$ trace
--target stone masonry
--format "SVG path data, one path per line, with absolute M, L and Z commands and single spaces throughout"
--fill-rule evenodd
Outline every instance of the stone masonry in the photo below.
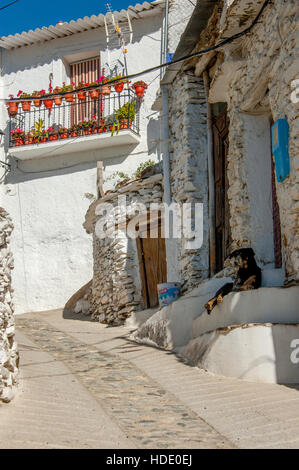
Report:
M 182 292 L 188 292 L 198 285 L 201 281 L 207 278 L 209 273 L 208 227 L 208 196 L 207 187 L 208 183 L 207 166 L 207 138 L 206 105 L 205 93 L 202 79 L 194 76 L 193 71 L 189 69 L 188 73 L 182 73 L 177 76 L 169 91 L 169 115 L 170 143 L 169 147 L 171 163 L 171 191 L 173 203 L 203 203 L 204 238 L 201 249 L 194 250 L 186 249 L 185 245 L 186 241 L 184 237 L 178 240 L 179 262 L 179 279 L 182 284 Z
M 18 364 L 19 360 L 18 356 L 17 345 L 15 341 L 15 331 L 13 313 L 12 291 L 11 284 L 11 269 L 13 269 L 13 259 L 9 248 L 10 238 L 13 227 L 11 220 L 6 211 L 0 207 L 0 401 L 8 402 L 14 397 L 14 387 L 16 386 L 18 377 Z
M 292 82 L 298 78 L 298 35 L 296 35 L 296 13 L 298 6 L 296 0 L 274 0 L 265 10 L 259 22 L 254 28 L 254 32 L 246 37 L 242 42 L 240 56 L 242 63 L 229 84 L 229 94 L 228 107 L 230 122 L 228 175 L 230 187 L 228 193 L 231 211 L 231 224 L 232 236 L 236 246 L 248 246 L 250 242 L 248 230 L 250 216 L 244 163 L 242 156 L 244 149 L 244 113 L 264 112 L 275 121 L 280 118 L 287 118 L 290 130 L 289 141 L 289 151 L 291 167 L 290 175 L 284 182 L 276 183 L 277 194 L 280 211 L 282 238 L 283 259 L 286 270 L 286 282 L 293 283 L 299 280 L 299 239 L 298 222 L 299 196 L 298 181 L 299 155 L 298 132 L 299 127 L 298 104 L 292 101 L 291 96 L 295 94 Z M 258 89 L 261 96 L 264 86 L 264 97 L 261 102 L 255 102 L 254 97 Z
M 124 228 L 128 222 L 133 219 L 135 208 L 138 212 L 138 204 L 144 204 L 147 208 L 152 203 L 160 204 L 162 200 L 162 174 L 157 174 L 148 178 L 131 181 L 115 190 L 110 192 L 101 199 L 94 202 L 88 211 L 84 227 L 89 233 L 93 233 L 94 271 L 92 284 L 91 303 L 90 310 L 93 318 L 103 323 L 115 325 L 122 324 L 133 312 L 143 308 L 143 302 L 136 240 L 128 237 L 109 237 L 99 238 L 95 232 L 96 224 L 101 223 L 106 214 L 98 216 L 96 215 L 104 204 L 111 204 L 114 208 L 109 215 L 113 217 L 111 221 L 122 224 Z M 118 196 L 126 197 L 128 212 L 127 216 L 124 220 L 118 208 Z

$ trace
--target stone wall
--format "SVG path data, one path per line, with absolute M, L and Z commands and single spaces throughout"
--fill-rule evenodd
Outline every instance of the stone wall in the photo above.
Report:
M 13 227 L 11 220 L 6 211 L 0 207 L 0 401 L 8 402 L 14 397 L 14 387 L 17 383 L 18 373 L 18 356 L 17 345 L 15 341 L 15 336 L 13 312 L 12 292 L 11 283 L 11 270 L 13 267 L 13 259 L 9 248 L 10 238 Z
M 209 228 L 208 213 L 208 193 L 207 152 L 206 98 L 202 79 L 194 76 L 193 71 L 178 74 L 169 91 L 169 118 L 170 140 L 169 148 L 171 163 L 171 194 L 173 202 L 180 203 L 203 203 L 204 236 L 202 248 L 194 250 L 186 249 L 186 238 L 178 239 L 178 254 L 179 258 L 178 279 L 182 284 L 182 292 L 187 292 L 195 287 L 209 275 L 209 256 L 208 233 Z
M 100 322 L 115 325 L 121 324 L 134 312 L 143 308 L 143 302 L 136 240 L 127 237 L 111 238 L 107 237 L 99 238 L 95 232 L 96 224 L 101 222 L 105 214 L 97 216 L 104 204 L 108 203 L 113 206 L 110 216 L 120 224 L 124 221 L 124 227 L 133 217 L 133 209 L 138 207 L 138 204 L 144 204 L 147 208 L 152 203 L 162 203 L 162 174 L 157 174 L 148 178 L 136 180 L 128 183 L 109 193 L 104 197 L 93 204 L 87 214 L 84 226 L 89 233 L 93 232 L 94 271 L 92 284 L 91 305 L 89 309 L 92 313 L 92 317 Z M 126 203 L 129 211 L 127 219 L 123 221 L 121 214 L 117 209 L 119 196 L 126 197 Z
M 229 161 L 228 174 L 230 187 L 228 192 L 231 211 L 231 228 L 235 246 L 247 246 L 251 241 L 248 229 L 252 215 L 250 211 L 247 181 L 243 158 L 245 150 L 244 136 L 246 132 L 246 114 L 263 113 L 269 117 L 269 133 L 270 131 L 270 119 L 287 118 L 290 127 L 289 150 L 291 166 L 290 176 L 283 182 L 276 184 L 280 213 L 282 237 L 283 260 L 286 270 L 286 279 L 289 283 L 299 281 L 299 241 L 298 220 L 299 198 L 298 179 L 299 155 L 298 132 L 299 125 L 298 110 L 298 104 L 291 102 L 291 95 L 294 90 L 291 85 L 293 80 L 298 79 L 298 41 L 296 37 L 296 25 L 298 21 L 295 14 L 298 7 L 296 0 L 274 0 L 265 10 L 259 22 L 252 33 L 242 40 L 242 47 L 240 55 L 241 65 L 235 74 L 229 85 L 228 107 L 230 120 L 229 153 Z

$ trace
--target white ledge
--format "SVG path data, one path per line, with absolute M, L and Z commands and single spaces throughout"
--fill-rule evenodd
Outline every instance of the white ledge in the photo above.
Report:
M 140 141 L 140 136 L 129 129 L 120 131 L 112 137 L 110 133 L 95 134 L 88 136 L 77 137 L 54 141 L 49 141 L 44 143 L 29 145 L 24 145 L 17 147 L 13 147 L 9 149 L 9 154 L 20 160 L 31 160 L 37 158 L 43 158 L 76 152 L 108 148 L 117 147 L 125 145 L 135 144 L 137 145 Z

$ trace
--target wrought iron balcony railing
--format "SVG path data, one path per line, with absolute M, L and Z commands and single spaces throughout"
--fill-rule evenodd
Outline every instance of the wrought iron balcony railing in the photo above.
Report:
M 139 136 L 140 122 L 139 113 L 141 102 L 130 88 L 119 93 L 113 91 L 108 95 L 99 92 L 92 95 L 88 90 L 80 94 L 80 89 L 73 92 L 73 101 L 67 101 L 65 96 L 59 96 L 49 99 L 26 100 L 31 102 L 30 109 L 24 112 L 22 103 L 19 103 L 18 113 L 10 117 L 9 128 L 10 137 L 8 146 L 37 145 L 69 138 L 73 139 L 94 134 L 109 133 L 114 136 L 125 129 L 130 129 Z

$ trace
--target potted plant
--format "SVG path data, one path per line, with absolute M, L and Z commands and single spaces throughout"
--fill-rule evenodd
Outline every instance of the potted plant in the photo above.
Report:
M 27 93 L 20 91 L 19 91 L 17 95 L 19 97 L 23 99 L 23 101 L 21 101 L 22 108 L 24 112 L 29 111 L 30 111 L 31 105 L 31 99 L 27 99 L 32 97 L 31 96 L 31 95 Z
M 62 103 L 62 96 L 59 96 L 59 94 L 60 94 L 62 90 L 61 87 L 57 86 L 53 89 L 54 99 L 53 97 L 55 105 L 60 106 Z
M 13 94 L 10 94 L 9 97 L 10 99 L 11 100 L 6 102 L 8 113 L 11 116 L 15 116 L 18 112 L 18 108 L 19 102 L 13 101 L 12 101 L 14 98 Z
M 132 85 L 132 89 L 133 87 L 138 98 L 140 98 L 144 96 L 144 93 L 148 86 L 144 81 L 137 81 Z
M 46 132 L 47 132 L 50 141 L 54 141 L 58 140 L 58 134 L 57 130 L 55 130 L 54 126 L 52 126 L 48 128 Z
M 19 146 L 24 144 L 23 139 L 24 135 L 24 131 L 18 127 L 10 132 L 11 140 L 14 144 L 14 146 Z
M 103 78 L 102 81 L 103 86 L 101 88 L 101 93 L 104 95 L 110 95 L 111 91 L 111 87 L 112 86 L 108 85 L 109 80 L 107 78 Z
M 73 137 L 77 137 L 79 134 L 80 128 L 79 124 L 74 124 L 70 129 L 70 136 Z
M 90 122 L 87 117 L 83 120 L 79 121 L 79 126 L 82 131 L 83 131 L 84 135 L 88 135 L 92 133 L 90 129 Z
M 35 107 L 40 107 L 42 102 L 41 97 L 45 94 L 45 90 L 39 90 L 41 91 L 35 90 L 31 95 L 31 96 L 33 99 L 33 103 Z
M 68 129 L 63 127 L 61 127 L 58 129 L 59 137 L 60 139 L 64 139 L 68 138 Z
M 93 89 L 89 90 L 89 95 L 92 100 L 94 100 L 98 99 L 100 91 L 98 88 Z M 98 85 L 102 81 L 104 77 L 102 76 L 94 82 L 90 83 L 90 86 L 94 86 Z
M 65 93 L 68 92 L 65 96 L 65 100 L 68 102 L 73 102 L 73 94 L 71 93 L 68 93 L 70 92 L 74 90 L 74 82 L 70 83 L 72 84 L 66 85 L 65 81 L 64 83 L 63 81 L 63 86 L 61 88 L 61 92 Z
M 34 143 L 45 142 L 48 138 L 47 134 L 44 128 L 44 123 L 42 119 L 39 119 L 34 123 L 34 127 L 32 128 L 31 133 L 33 137 L 33 141 Z
M 34 143 L 34 139 L 33 134 L 31 131 L 27 133 L 24 136 L 24 145 L 30 145 Z
M 75 89 L 77 90 L 81 90 L 81 91 L 78 91 L 77 95 L 79 100 L 82 101 L 86 100 L 86 91 L 82 91 L 82 90 L 81 89 L 89 86 L 89 83 L 84 83 L 86 82 L 82 81 L 77 85 L 76 85 Z
M 128 81 L 128 80 L 123 78 L 123 76 L 119 75 L 117 75 L 113 77 L 108 81 L 113 81 L 118 79 L 120 81 L 114 84 L 113 85 L 116 92 L 121 93 L 124 87 L 124 83 L 127 83 Z
M 134 121 L 136 114 L 136 100 L 127 103 L 117 110 L 116 110 L 114 114 L 117 121 L 119 121 L 119 128 L 122 129 L 131 128 L 132 121 Z

